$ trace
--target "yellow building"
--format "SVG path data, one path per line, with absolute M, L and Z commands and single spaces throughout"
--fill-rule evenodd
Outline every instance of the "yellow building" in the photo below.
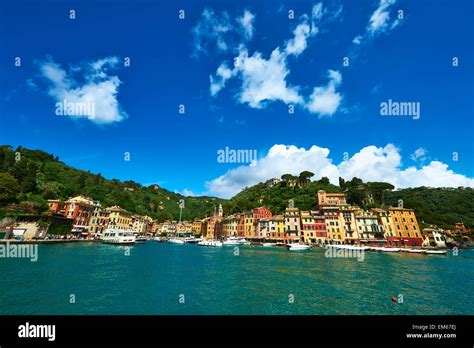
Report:
M 301 211 L 300 215 L 301 223 L 301 233 L 302 241 L 306 243 L 312 243 L 316 238 L 316 229 L 315 220 L 311 213 L 308 211 Z
M 245 212 L 244 215 L 244 225 L 245 237 L 248 238 L 253 238 L 254 236 L 254 225 L 253 212 L 251 211 L 249 212 Z
M 89 232 L 96 234 L 99 234 L 104 233 L 108 225 L 109 216 L 110 212 L 106 210 L 101 208 L 101 206 L 99 202 L 94 202 L 93 205 L 94 205 L 94 209 L 91 215 L 89 222 L 88 228 Z
M 201 235 L 202 233 L 202 224 L 203 224 L 202 220 L 194 220 L 192 224 L 192 233 L 195 235 Z
M 413 209 L 401 208 L 396 207 L 388 208 L 389 215 L 391 219 L 394 236 L 387 238 L 388 242 L 392 245 L 405 246 L 421 246 L 423 242 L 423 238 Z
M 340 213 L 340 208 L 337 206 L 327 205 L 325 206 L 320 206 L 320 212 L 324 217 L 326 227 L 327 237 L 327 241 L 331 244 L 341 244 L 344 240 L 344 230 L 342 216 Z
M 131 230 L 133 226 L 132 223 L 132 214 L 124 209 L 118 206 L 114 206 L 106 209 L 109 213 L 108 227 L 114 228 L 122 230 Z
M 359 208 L 348 205 L 339 205 L 339 222 L 342 227 L 343 234 L 342 237 L 342 244 L 359 244 L 360 240 L 360 236 L 356 227 L 356 213 L 361 210 Z
M 378 208 L 372 208 L 374 209 L 369 210 L 377 216 L 378 224 L 383 227 L 384 237 L 387 241 L 389 237 L 394 237 L 395 235 L 393 228 L 393 225 L 392 220 L 388 211 L 389 210 Z
M 222 235 L 226 237 L 233 236 L 237 236 L 237 228 L 240 218 L 239 216 L 235 215 L 231 215 L 223 220 L 222 223 Z
M 283 242 L 285 237 L 285 218 L 281 215 L 275 215 L 269 219 L 269 231 L 270 235 L 269 238 L 270 240 L 274 240 L 278 242 Z

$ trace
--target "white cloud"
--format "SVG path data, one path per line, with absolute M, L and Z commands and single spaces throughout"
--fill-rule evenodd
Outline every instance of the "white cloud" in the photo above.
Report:
M 410 159 L 411 159 L 416 162 L 418 161 L 422 162 L 426 160 L 427 158 L 426 156 L 427 152 L 427 150 L 421 147 L 417 149 L 410 155 Z
M 178 194 L 180 194 L 186 197 L 192 197 L 196 196 L 192 191 L 186 188 L 181 191 L 175 190 L 174 192 Z
M 264 108 L 268 102 L 279 101 L 289 104 L 301 105 L 311 112 L 323 115 L 332 115 L 337 111 L 342 99 L 341 93 L 336 92 L 336 88 L 341 82 L 341 76 L 339 72 L 329 70 L 330 80 L 327 86 L 314 88 L 307 105 L 304 97 L 300 93 L 300 86 L 290 85 L 287 81 L 287 77 L 290 73 L 288 66 L 288 57 L 297 56 L 304 52 L 308 46 L 308 39 L 316 35 L 319 31 L 316 25 L 321 19 L 325 12 L 321 2 L 312 7 L 311 17 L 303 14 L 293 32 L 293 37 L 285 42 L 282 47 L 276 47 L 271 53 L 268 59 L 264 58 L 263 54 L 257 51 L 250 55 L 245 45 L 241 44 L 238 49 L 239 55 L 233 59 L 235 63 L 232 71 L 225 62 L 221 63 L 215 74 L 210 76 L 210 96 L 215 96 L 225 87 L 227 80 L 233 77 L 239 78 L 242 82 L 240 92 L 236 95 L 239 102 L 248 105 L 253 108 Z M 339 16 L 341 9 L 340 7 L 334 16 Z
M 234 70 L 232 70 L 228 68 L 226 63 L 222 63 L 217 70 L 215 76 L 211 75 L 210 76 L 210 92 L 212 96 L 215 96 L 221 89 L 225 87 L 226 81 L 230 78 L 235 74 Z
M 202 53 L 207 53 L 215 47 L 218 53 L 233 52 L 238 50 L 239 46 L 252 38 L 254 31 L 253 22 L 255 18 L 254 14 L 247 10 L 243 12 L 242 16 L 233 18 L 226 12 L 216 13 L 211 9 L 205 9 L 201 15 L 200 19 L 192 31 L 194 38 L 194 56 L 198 56 Z
M 329 156 L 330 150 L 314 145 L 308 150 L 291 145 L 274 145 L 265 156 L 261 157 L 254 166 L 240 166 L 211 181 L 206 183 L 207 189 L 211 194 L 227 198 L 231 197 L 244 188 L 266 180 L 273 177 L 279 177 L 286 173 L 296 175 L 305 170 L 311 171 L 315 173 L 314 179 L 318 179 L 324 176 L 328 177 L 332 183 L 337 184 L 338 178 L 342 177 L 347 180 L 357 177 L 365 181 L 383 181 L 391 183 L 398 188 L 425 186 L 436 187 L 456 187 L 461 186 L 474 187 L 474 179 L 455 173 L 445 164 L 438 161 L 433 161 L 419 169 L 415 167 L 402 168 L 402 159 L 399 149 L 391 143 L 384 147 L 370 146 L 365 147 L 348 159 L 336 165 Z
M 329 70 L 328 74 L 330 79 L 327 85 L 322 87 L 315 87 L 312 93 L 306 106 L 310 112 L 317 113 L 322 116 L 330 116 L 334 114 L 337 110 L 342 101 L 342 97 L 340 93 L 336 92 L 336 87 L 341 83 L 342 79 L 341 74 L 337 71 Z
M 379 6 L 377 8 L 369 19 L 368 30 L 371 34 L 373 34 L 378 31 L 382 31 L 386 29 L 390 20 L 390 16 L 389 7 L 395 4 L 396 0 L 380 0 Z
M 40 62 L 40 71 L 50 84 L 48 94 L 60 103 L 65 100 L 72 103 L 85 103 L 94 104 L 95 108 L 95 114 L 93 118 L 83 115 L 74 115 L 74 117 L 80 117 L 87 118 L 94 122 L 103 124 L 122 121 L 127 115 L 120 105 L 117 98 L 118 94 L 118 89 L 122 82 L 116 75 L 110 75 L 110 70 L 115 69 L 118 62 L 118 57 L 109 57 L 79 66 L 72 66 L 69 73 L 64 70 L 61 66 L 53 61 Z
M 286 63 L 286 56 L 277 48 L 271 54 L 268 60 L 264 59 L 258 51 L 252 56 L 248 56 L 248 50 L 242 49 L 238 57 L 238 66 L 234 68 L 240 74 L 242 81 L 242 88 L 239 97 L 240 102 L 249 104 L 252 108 L 259 108 L 263 107 L 265 101 L 272 101 L 279 100 L 287 103 L 300 103 L 304 101 L 299 95 L 297 87 L 287 85 L 286 77 L 289 73 Z
M 369 19 L 364 35 L 358 35 L 354 38 L 352 42 L 356 45 L 360 45 L 363 40 L 367 37 L 372 37 L 378 34 L 390 31 L 396 27 L 400 24 L 400 20 L 396 19 L 391 22 L 390 16 L 390 12 L 393 6 L 396 2 L 396 0 L 380 0 L 378 6 L 372 14 Z
M 245 10 L 243 15 L 241 16 L 243 17 L 238 18 L 238 21 L 242 27 L 245 35 L 249 41 L 252 37 L 254 32 L 253 21 L 255 19 L 255 15 L 250 12 L 251 11 Z
M 352 42 L 357 45 L 359 45 L 361 42 L 363 38 L 361 35 L 359 35 L 355 37 Z

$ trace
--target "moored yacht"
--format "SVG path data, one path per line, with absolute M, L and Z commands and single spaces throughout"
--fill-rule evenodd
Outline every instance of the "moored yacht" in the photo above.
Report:
M 197 243 L 200 246 L 205 246 L 218 247 L 222 247 L 223 245 L 223 243 L 217 240 L 203 240 Z
M 131 245 L 135 244 L 136 240 L 134 233 L 131 231 L 126 231 L 115 229 L 107 229 L 104 233 L 101 238 L 102 242 L 108 244 L 127 245 Z
M 245 238 L 233 237 L 228 237 L 223 243 L 223 245 L 230 246 L 240 245 L 247 244 L 247 242 Z
M 183 239 L 175 238 L 171 238 L 167 240 L 169 241 L 167 242 L 174 244 L 185 244 L 185 241 Z
M 297 243 L 289 243 L 291 244 L 287 244 L 287 248 L 291 251 L 303 251 L 308 250 L 312 247 L 309 245 Z
M 391 247 L 370 247 L 370 250 L 376 251 L 387 252 L 400 252 L 401 250 L 401 248 Z
M 188 244 L 196 244 L 200 242 L 201 240 L 202 242 L 202 238 L 190 237 L 188 237 L 184 239 L 184 242 Z

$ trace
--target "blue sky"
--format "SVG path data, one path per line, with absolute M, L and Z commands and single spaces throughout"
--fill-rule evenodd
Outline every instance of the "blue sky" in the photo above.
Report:
M 108 178 L 131 179 L 144 184 L 157 183 L 170 190 L 230 197 L 243 187 L 287 172 L 294 173 L 307 169 L 336 181 L 338 176 L 390 181 L 398 187 L 417 186 L 474 186 L 473 153 L 474 72 L 473 3 L 468 1 L 285 1 L 189 1 L 45 1 L 4 1 L 0 6 L 0 143 L 39 149 L 53 153 L 69 165 L 101 174 Z M 65 99 L 95 102 L 96 118 L 57 115 L 55 103 Z M 380 103 L 389 101 L 419 103 L 421 117 L 380 115 Z M 226 148 L 258 151 L 257 163 L 218 163 L 216 152 Z M 15 57 L 21 57 L 21 66 L 15 66 Z M 124 57 L 130 57 L 130 66 L 124 66 Z M 453 66 L 453 57 L 459 57 L 459 66 Z M 185 114 L 178 113 L 181 103 L 185 108 Z M 69 19 L 71 9 L 75 10 L 75 19 Z M 178 18 L 180 10 L 184 10 L 185 19 Z M 123 160 L 126 152 L 130 153 L 130 161 Z M 349 59 L 349 66 L 343 64 L 345 56 Z

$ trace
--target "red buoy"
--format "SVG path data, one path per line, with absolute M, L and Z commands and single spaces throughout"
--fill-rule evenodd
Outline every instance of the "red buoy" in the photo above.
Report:
M 396 297 L 393 297 L 391 298 L 392 302 L 397 302 L 397 301 Z

